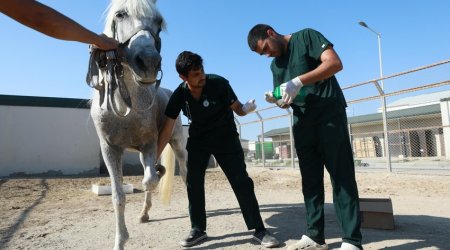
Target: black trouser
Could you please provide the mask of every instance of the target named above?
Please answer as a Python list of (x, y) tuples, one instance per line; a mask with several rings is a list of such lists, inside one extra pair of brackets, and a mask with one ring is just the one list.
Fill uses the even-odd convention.
[(233, 140), (228, 143), (223, 143), (220, 149), (215, 150), (214, 147), (197, 149), (193, 146), (188, 148), (187, 178), (186, 178), (189, 203), (189, 211), (191, 222), (191, 228), (202, 231), (206, 231), (205, 191), (204, 186), (205, 172), (211, 155), (215, 155), (214, 156), (225, 174), (235, 194), (242, 212), (244, 219), (248, 229), (260, 229), (264, 227), (260, 214), (259, 207), (254, 191), (254, 185), (252, 180), (247, 174), (243, 151), (238, 136), (225, 139), (228, 140)]
[(315, 241), (321, 243), (325, 241), (324, 230), (324, 185), (323, 181), (324, 173), (324, 165), (329, 173), (333, 190), (333, 200), (335, 211), (343, 233), (342, 237), (344, 241), (360, 247), (362, 236), (360, 230), (360, 212), (358, 192), (355, 176), (354, 164), (352, 150), (349, 137), (346, 114), (343, 113), (325, 120), (324, 122), (310, 126), (301, 126), (297, 121), (293, 127), (297, 154), (299, 158), (300, 168), (302, 179), (302, 188), (306, 210), (306, 214), (307, 228), (306, 235)]

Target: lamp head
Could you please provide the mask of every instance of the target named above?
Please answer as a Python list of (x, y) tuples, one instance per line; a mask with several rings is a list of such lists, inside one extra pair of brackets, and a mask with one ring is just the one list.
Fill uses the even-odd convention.
[(361, 21), (357, 22), (360, 24), (358, 25), (364, 26), (362, 27), (368, 28), (368, 26), (365, 22)]

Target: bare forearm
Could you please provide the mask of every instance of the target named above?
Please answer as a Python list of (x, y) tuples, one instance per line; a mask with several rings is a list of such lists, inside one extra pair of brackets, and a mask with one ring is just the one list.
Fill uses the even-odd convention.
[(244, 116), (247, 114), (243, 111), (242, 107), (244, 106), (241, 104), (235, 111), (235, 113), (239, 116)]
[(308, 84), (312, 84), (317, 82), (328, 78), (334, 75), (342, 69), (335, 67), (330, 67), (322, 63), (321, 65), (314, 70), (300, 76), (300, 80), (301, 80), (303, 84), (307, 85)]
[(79, 24), (73, 20), (57, 11), (45, 5), (33, 0), (2, 0), (0, 3), (0, 11), (6, 15), (23, 24), (44, 34), (58, 39), (82, 42), (89, 44), (94, 44), (101, 48), (108, 49), (116, 47), (113, 41), (103, 38)]
[(300, 76), (299, 77), (302, 83), (307, 85), (308, 84), (313, 84), (317, 82), (328, 78), (334, 75), (343, 69), (342, 63), (336, 53), (331, 49), (327, 49), (323, 54), (322, 63), (315, 69)]
[(231, 109), (239, 116), (245, 116), (246, 114), (243, 110), (243, 108), (242, 110), (243, 104), (238, 100), (237, 100), (231, 105)]
[(168, 117), (162, 129), (159, 134), (158, 138), (157, 147), (157, 158), (158, 160), (160, 156), (165, 147), (169, 141), (171, 137), (173, 130), (174, 125), (176, 120), (169, 118)]

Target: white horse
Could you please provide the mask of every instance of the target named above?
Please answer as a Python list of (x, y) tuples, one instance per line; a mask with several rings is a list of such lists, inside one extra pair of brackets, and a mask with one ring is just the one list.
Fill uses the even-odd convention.
[[(164, 20), (155, 5), (156, 0), (113, 0), (108, 8), (104, 33), (109, 36), (117, 39), (121, 44), (120, 53), (112, 51), (107, 53), (97, 50), (92, 51), (89, 69), (87, 77), (88, 84), (97, 89), (94, 94), (91, 106), (91, 113), (100, 142), (101, 151), (110, 176), (112, 189), (112, 202), (114, 207), (116, 220), (116, 233), (114, 249), (122, 249), (129, 236), (125, 223), (124, 213), (126, 200), (122, 185), (122, 156), (125, 149), (133, 149), (140, 152), (140, 159), (144, 169), (144, 177), (142, 181), (145, 192), (145, 199), (140, 218), (141, 222), (148, 221), (148, 211), (151, 206), (151, 191), (155, 189), (160, 181), (161, 176), (160, 194), (163, 200), (167, 201), (170, 194), (173, 177), (174, 162), (163, 163), (167, 167), (166, 171), (162, 166), (156, 164), (156, 157), (158, 133), (165, 120), (164, 113), (171, 91), (158, 87), (162, 76), (160, 50), (161, 44), (159, 34), (164, 27)], [(184, 177), (186, 173), (186, 167), (187, 153), (185, 149), (185, 139), (182, 130), (181, 120), (178, 118), (170, 143), (180, 166), (180, 174)]]

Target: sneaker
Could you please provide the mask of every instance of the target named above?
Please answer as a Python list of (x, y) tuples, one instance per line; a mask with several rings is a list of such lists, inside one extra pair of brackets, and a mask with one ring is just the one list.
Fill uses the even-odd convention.
[(317, 243), (307, 236), (305, 235), (303, 235), (301, 239), (297, 242), (295, 244), (291, 245), (286, 249), (291, 250), (328, 250), (328, 248), (327, 244), (323, 244), (323, 245)]
[(256, 233), (256, 231), (253, 236), (253, 240), (257, 241), (259, 243), (263, 246), (269, 248), (271, 248), (279, 246), (279, 244), (278, 240), (274, 237), (270, 235), (270, 233), (266, 230), (261, 231)]
[(360, 248), (356, 246), (346, 242), (342, 242), (340, 249), (341, 250), (360, 250)]
[(188, 237), (179, 242), (180, 245), (184, 247), (190, 247), (195, 245), (201, 241), (207, 238), (207, 236), (206, 232), (202, 232), (196, 229), (191, 229), (191, 230)]

